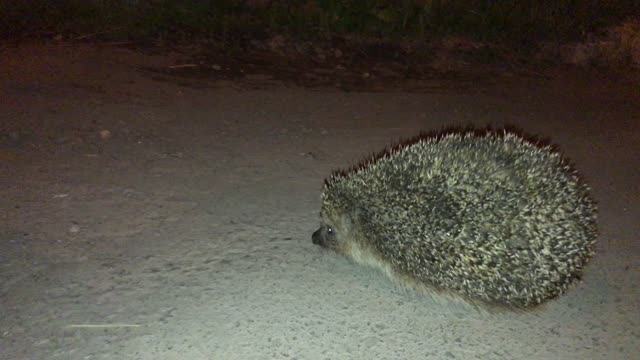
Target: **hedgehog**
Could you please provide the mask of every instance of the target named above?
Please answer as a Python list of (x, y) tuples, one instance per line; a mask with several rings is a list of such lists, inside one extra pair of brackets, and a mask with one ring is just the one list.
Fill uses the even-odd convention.
[(481, 133), (469, 131), (444, 133), (436, 136), (425, 136), (383, 152), (346, 171), (337, 171), (325, 180), (321, 197), (321, 227), (312, 234), (312, 243), (351, 258), (357, 263), (381, 269), (393, 279), (410, 288), (423, 288), (434, 294), (450, 295), (475, 305), (492, 305), (517, 309), (532, 308), (564, 293), (570, 285), (581, 278), (585, 266), (594, 254), (594, 246), (597, 235), (596, 205), (589, 195), (589, 188), (563, 157), (550, 146), (542, 146), (515, 133), (506, 131), (489, 131)]

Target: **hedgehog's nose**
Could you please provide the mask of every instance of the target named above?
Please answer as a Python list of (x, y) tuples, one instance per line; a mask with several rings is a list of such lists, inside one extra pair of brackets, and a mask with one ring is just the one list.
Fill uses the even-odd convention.
[(321, 232), (322, 228), (317, 229), (312, 235), (312, 243), (318, 245), (322, 245), (323, 243), (323, 241)]

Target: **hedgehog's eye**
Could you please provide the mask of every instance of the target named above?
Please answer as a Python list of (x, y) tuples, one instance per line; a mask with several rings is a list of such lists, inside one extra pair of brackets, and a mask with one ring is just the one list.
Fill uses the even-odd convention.
[(334, 229), (330, 226), (326, 226), (326, 230), (327, 234), (331, 236), (334, 235)]

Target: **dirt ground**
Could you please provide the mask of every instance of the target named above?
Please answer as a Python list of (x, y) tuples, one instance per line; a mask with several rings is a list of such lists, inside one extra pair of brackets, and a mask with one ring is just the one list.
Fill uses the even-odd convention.
[[(0, 48), (0, 359), (582, 359), (633, 359), (640, 351), (640, 87), (580, 70), (551, 71), (545, 76), (508, 75), (484, 81), (438, 81), (412, 92), (394, 91), (347, 92), (340, 89), (287, 86), (256, 75), (241, 81), (158, 76), (153, 70), (187, 62), (177, 54), (153, 55), (108, 46), (47, 44)], [(488, 314), (400, 289), (382, 275), (312, 245), (310, 235), (317, 226), (322, 180), (337, 168), (343, 168), (403, 138), (449, 126), (501, 127), (512, 126), (553, 143), (572, 161), (590, 185), (600, 208), (598, 253), (587, 269), (584, 280), (562, 297), (533, 312)]]

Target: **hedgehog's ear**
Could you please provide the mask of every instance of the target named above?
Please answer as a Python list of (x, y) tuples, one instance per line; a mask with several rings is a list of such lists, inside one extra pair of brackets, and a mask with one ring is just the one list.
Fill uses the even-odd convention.
[(361, 216), (363, 211), (360, 207), (356, 206), (351, 213), (352, 222), (353, 221), (357, 221)]
[(362, 215), (362, 209), (359, 207), (355, 206), (351, 209), (352, 210), (348, 212), (343, 220), (348, 227), (351, 228), (353, 227), (353, 224), (357, 224)]

